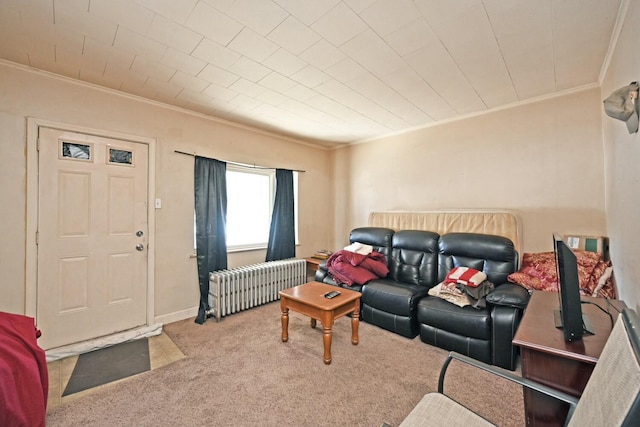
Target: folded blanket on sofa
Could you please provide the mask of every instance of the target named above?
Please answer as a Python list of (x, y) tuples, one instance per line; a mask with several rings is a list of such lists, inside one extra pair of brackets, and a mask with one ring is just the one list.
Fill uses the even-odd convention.
[(328, 270), (333, 276), (336, 283), (351, 286), (355, 284), (362, 285), (374, 279), (386, 277), (389, 272), (386, 261), (386, 257), (382, 253), (375, 251), (365, 255), (358, 253), (345, 250), (341, 250), (334, 253), (327, 261), (326, 265)]

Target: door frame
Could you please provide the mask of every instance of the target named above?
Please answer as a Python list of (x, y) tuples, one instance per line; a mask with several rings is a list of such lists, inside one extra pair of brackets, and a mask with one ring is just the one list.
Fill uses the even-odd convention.
[(37, 325), (37, 303), (38, 277), (37, 273), (38, 267), (36, 236), (38, 229), (39, 188), (38, 183), (39, 168), (37, 147), (40, 127), (52, 128), (64, 131), (82, 133), (100, 137), (124, 140), (136, 143), (146, 144), (148, 148), (148, 207), (147, 211), (148, 233), (147, 295), (147, 307), (146, 326), (154, 325), (155, 321), (155, 274), (155, 189), (156, 139), (147, 137), (63, 123), (31, 117), (27, 117), (26, 166), (27, 171), (26, 180), (26, 228), (25, 295), (25, 314), (36, 319)]

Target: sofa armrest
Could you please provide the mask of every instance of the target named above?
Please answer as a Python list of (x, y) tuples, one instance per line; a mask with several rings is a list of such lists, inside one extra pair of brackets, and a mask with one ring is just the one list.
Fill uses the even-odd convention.
[(496, 306), (502, 306), (511, 307), (519, 309), (523, 309), (527, 306), (530, 296), (529, 292), (522, 286), (510, 283), (506, 283), (496, 287), (495, 290), (490, 293), (486, 296), (486, 301), (490, 304)]
[(315, 274), (314, 280), (318, 282), (334, 285), (337, 285), (332, 275), (328, 270), (326, 264), (328, 260), (323, 260), (319, 265), (317, 270)]

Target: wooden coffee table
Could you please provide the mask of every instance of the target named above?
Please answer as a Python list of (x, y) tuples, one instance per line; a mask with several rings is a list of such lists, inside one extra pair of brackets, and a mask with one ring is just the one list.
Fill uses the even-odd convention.
[[(315, 328), (317, 319), (321, 322), (323, 329), (324, 355), (324, 364), (330, 364), (332, 359), (331, 355), (332, 329), (335, 320), (348, 314), (352, 313), (351, 323), (352, 329), (352, 336), (351, 341), (353, 345), (357, 345), (359, 341), (358, 332), (361, 294), (358, 292), (318, 282), (311, 282), (280, 291), (281, 304), (282, 342), (288, 342), (289, 309), (311, 318), (311, 327)], [(325, 294), (332, 291), (339, 291), (341, 294), (331, 299), (325, 298)]]

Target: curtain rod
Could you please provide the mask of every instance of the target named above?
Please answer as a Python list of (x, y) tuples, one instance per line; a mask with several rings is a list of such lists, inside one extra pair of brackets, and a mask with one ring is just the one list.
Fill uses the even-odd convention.
[[(252, 165), (245, 164), (237, 162), (230, 161), (218, 159), (215, 159), (208, 157), (207, 158), (220, 161), (231, 164), (243, 167), (245, 167), (257, 169), (269, 169), (273, 170), (277, 168), (270, 167), (267, 167)], [(197, 156), (202, 157), (206, 157), (204, 156), (200, 156), (195, 153), (189, 153), (177, 150), (174, 150), (175, 153), (186, 155), (194, 157)], [(306, 171), (305, 170), (301, 170), (291, 169), (292, 171), (300, 173), (305, 173)]]

